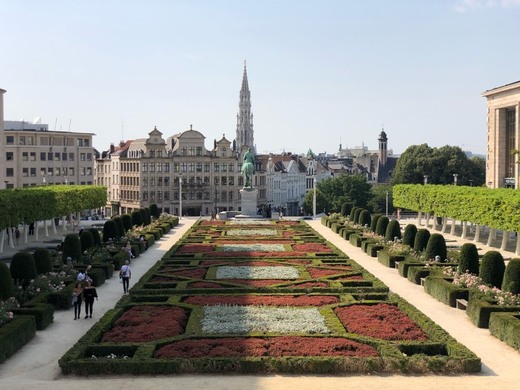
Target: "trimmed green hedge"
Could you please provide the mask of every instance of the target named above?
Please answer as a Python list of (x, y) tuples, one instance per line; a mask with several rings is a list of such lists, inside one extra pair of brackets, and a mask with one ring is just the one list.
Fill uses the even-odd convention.
[(36, 332), (36, 322), (34, 316), (31, 315), (27, 316), (17, 316), (16, 318), (0, 327), (0, 363), (3, 362), (21, 348), (35, 336)]
[(468, 304), (466, 309), (466, 313), (470, 319), (477, 327), (482, 328), (488, 328), (489, 326), (490, 317), (491, 313), (496, 312), (520, 312), (520, 306), (516, 306), (498, 305), (493, 302), (488, 301), (483, 299), (473, 298), (468, 300)]
[[(427, 293), (436, 299), (452, 307), (456, 307), (456, 299), (469, 299), (469, 290), (466, 288), (462, 288), (455, 285), (448, 278), (429, 276), (425, 278), (424, 288)], [(469, 302), (468, 307), (469, 309)]]
[(31, 305), (23, 305), (22, 307), (11, 310), (16, 315), (29, 315), (34, 316), (37, 330), (44, 330), (53, 322), (54, 308), (51, 304), (39, 303)]
[(396, 255), (391, 253), (386, 249), (382, 249), (377, 253), (378, 262), (390, 268), (395, 268), (395, 261), (400, 262), (405, 260), (405, 256), (403, 255)]
[(489, 324), (489, 330), (491, 334), (515, 349), (520, 350), (520, 314), (508, 313), (492, 312), (490, 315)]

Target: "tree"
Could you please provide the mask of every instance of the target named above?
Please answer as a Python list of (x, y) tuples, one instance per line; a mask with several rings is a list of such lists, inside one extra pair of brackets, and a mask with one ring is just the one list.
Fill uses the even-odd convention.
[(326, 202), (325, 208), (327, 211), (340, 212), (343, 204), (350, 201), (355, 207), (366, 208), (368, 209), (368, 202), (372, 199), (371, 184), (367, 182), (364, 175), (342, 175), (335, 177), (329, 178), (318, 183), (317, 188), (325, 196)]
[(485, 169), (485, 165), (479, 157), (475, 157), (470, 160), (460, 147), (446, 145), (439, 148), (432, 148), (425, 144), (409, 146), (398, 160), (395, 168), (392, 174), (392, 184), (422, 184), (424, 181), (424, 175), (428, 175), (428, 184), (454, 184), (454, 174), (457, 174), (457, 183), (460, 185), (472, 185), (479, 186), (484, 183)]
[(392, 187), (389, 185), (373, 185), (371, 190), (372, 198), (368, 203), (368, 209), (375, 213), (386, 214), (386, 209), (387, 191), (388, 193), (388, 209), (390, 214), (394, 211), (392, 199)]
[[(305, 195), (303, 204), (304, 212), (305, 213), (310, 215), (313, 214), (313, 202), (314, 192), (311, 188)], [(321, 213), (327, 206), (327, 201), (325, 195), (318, 189), (316, 189), (316, 212)]]

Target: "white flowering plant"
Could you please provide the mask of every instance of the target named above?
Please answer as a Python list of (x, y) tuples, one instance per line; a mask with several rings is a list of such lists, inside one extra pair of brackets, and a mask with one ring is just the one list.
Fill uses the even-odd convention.
[(0, 326), (1, 326), (7, 323), (13, 319), (14, 317), (12, 310), (19, 307), (19, 303), (18, 302), (14, 297), (11, 297), (6, 300), (2, 301), (0, 301)]
[(59, 292), (66, 286), (65, 281), (70, 280), (71, 276), (67, 271), (62, 271), (58, 272), (51, 272), (39, 275), (34, 279), (32, 279), (26, 287), (19, 286), (14, 290), (14, 295), (18, 302), (24, 303), (32, 299), (39, 294), (51, 292)]
[(446, 276), (453, 278), (453, 284), (459, 287), (474, 289), (482, 294), (482, 296), (486, 297), (494, 301), (499, 305), (520, 305), (520, 295), (516, 295), (508, 292), (505, 292), (495, 287), (490, 286), (484, 283), (482, 279), (476, 275), (466, 272), (461, 274), (451, 267), (445, 267), (443, 274)]

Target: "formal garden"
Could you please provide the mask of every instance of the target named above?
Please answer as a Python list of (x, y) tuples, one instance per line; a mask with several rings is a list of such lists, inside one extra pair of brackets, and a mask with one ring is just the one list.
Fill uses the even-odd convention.
[(123, 296), (113, 309), (107, 312), (59, 361), (63, 374), (90, 375), (123, 374), (146, 375), (181, 373), (285, 373), (306, 374), (375, 373), (476, 373), (481, 371), (480, 359), (423, 314), (398, 296), (389, 292), (388, 287), (324, 239), (302, 221), (237, 220), (227, 221), (200, 220), (133, 286), (129, 295)]
[(148, 208), (137, 210), (130, 215), (122, 215), (106, 221), (100, 228), (83, 229), (78, 232), (65, 234), (63, 241), (53, 249), (42, 247), (15, 253), (9, 261), (9, 266), (0, 261), (0, 363), (7, 359), (35, 336), (37, 330), (44, 330), (54, 321), (54, 310), (69, 310), (72, 305), (72, 293), (78, 272), (87, 270), (89, 278), (96, 287), (101, 286), (108, 279), (113, 277), (115, 271), (119, 270), (126, 260), (138, 257), (178, 223), (178, 217), (160, 214), (156, 206), (152, 205)]
[(469, 318), (474, 325), (481, 328), (489, 328), (491, 334), (516, 349), (520, 349), (520, 259), (510, 259), (506, 261), (498, 250), (490, 250), (480, 255), (478, 245), (469, 242), (459, 246), (449, 244), (441, 233), (433, 232), (423, 227), (410, 224), (401, 229), (399, 222), (379, 214), (370, 215), (367, 210), (351, 207), (348, 213), (338, 213), (325, 218), (321, 221), (350, 243), (360, 248), (384, 266), (393, 268), (412, 283), (423, 285), (426, 292), (438, 300), (452, 307), (465, 310)]

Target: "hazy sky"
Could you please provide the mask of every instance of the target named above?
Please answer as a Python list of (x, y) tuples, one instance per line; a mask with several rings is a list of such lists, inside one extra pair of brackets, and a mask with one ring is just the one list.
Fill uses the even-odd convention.
[(224, 133), (229, 140), (235, 139), (239, 96), (244, 59), (247, 63), (257, 151), (262, 152), (336, 152), (341, 141), (343, 147), (366, 146), (376, 150), (378, 137), (383, 125), (394, 153), (402, 153), (409, 145), (427, 143), (431, 146), (456, 145), (476, 153), (486, 153), (486, 106), (482, 91), (520, 80), (520, 0), (217, 0), (23, 0), (0, 0), (2, 31), (0, 35), (0, 88), (8, 90), (4, 96), (5, 120), (31, 120), (38, 117), (53, 130), (95, 132), (94, 146), (102, 151), (123, 139), (145, 138), (155, 125), (166, 137), (193, 127), (205, 135), (208, 150)]

